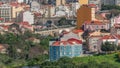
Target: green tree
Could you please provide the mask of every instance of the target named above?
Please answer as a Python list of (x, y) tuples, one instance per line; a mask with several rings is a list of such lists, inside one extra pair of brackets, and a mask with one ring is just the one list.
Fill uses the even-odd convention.
[(99, 66), (98, 68), (119, 68), (119, 67), (113, 64), (111, 64), (107, 62), (102, 62)]
[(54, 38), (52, 36), (48, 36), (43, 38), (42, 38), (40, 42), (40, 44), (44, 49), (48, 50), (49, 44), (50, 39)]
[(23, 35), (20, 36), (24, 39), (27, 39), (31, 37), (33, 37), (33, 33), (29, 31), (25, 31)]
[(7, 64), (11, 63), (13, 59), (7, 55), (3, 54), (0, 54), (0, 62), (7, 65)]
[(120, 45), (118, 45), (117, 48), (117, 50), (120, 50)]
[(115, 44), (112, 44), (108, 42), (106, 42), (101, 45), (101, 50), (106, 52), (115, 51), (117, 47)]
[(67, 18), (63, 17), (58, 21), (58, 25), (61, 26), (66, 24), (66, 19)]
[(58, 62), (60, 64), (72, 63), (72, 59), (68, 57), (63, 57), (59, 59)]
[(7, 48), (8, 52), (8, 53), (10, 57), (15, 59), (18, 58), (17, 53), (17, 49), (16, 51), (15, 45), (9, 45), (8, 50)]
[(108, 10), (115, 9), (120, 10), (120, 6), (114, 5), (102, 5), (101, 8), (102, 6), (101, 10)]

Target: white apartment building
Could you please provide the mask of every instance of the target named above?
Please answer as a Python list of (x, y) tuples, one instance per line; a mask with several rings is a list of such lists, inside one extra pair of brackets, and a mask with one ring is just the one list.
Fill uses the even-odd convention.
[(0, 6), (0, 18), (4, 18), (5, 21), (11, 21), (12, 19), (12, 7), (8, 4), (4, 4)]

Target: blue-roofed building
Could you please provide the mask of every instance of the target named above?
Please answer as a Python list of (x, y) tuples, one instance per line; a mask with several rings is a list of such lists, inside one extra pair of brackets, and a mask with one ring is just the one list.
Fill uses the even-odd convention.
[(50, 56), (49, 54), (50, 58), (50, 60), (53, 61), (57, 60), (62, 57), (65, 56), (72, 58), (73, 57), (77, 57), (81, 55), (82, 53), (82, 41), (74, 38), (71, 38), (66, 41), (50, 41), (50, 50), (49, 48), (50, 52)]

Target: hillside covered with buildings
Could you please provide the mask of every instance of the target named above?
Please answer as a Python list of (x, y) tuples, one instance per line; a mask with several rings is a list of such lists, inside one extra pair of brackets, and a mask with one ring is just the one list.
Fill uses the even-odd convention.
[(0, 0), (0, 68), (28, 68), (32, 67), (41, 68), (102, 68), (119, 68), (120, 62), (120, 52), (119, 54), (120, 48), (120, 1), (118, 0)]

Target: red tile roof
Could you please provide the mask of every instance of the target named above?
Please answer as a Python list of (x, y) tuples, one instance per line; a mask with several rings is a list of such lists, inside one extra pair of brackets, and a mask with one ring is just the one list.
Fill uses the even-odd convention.
[(0, 18), (0, 20), (3, 20), (3, 18)]
[(19, 6), (19, 3), (17, 2), (11, 2), (10, 5), (13, 6), (17, 6), (15, 7)]
[(94, 4), (88, 4), (88, 6), (93, 7), (98, 7)]
[(84, 31), (80, 29), (77, 29), (73, 30), (73, 33), (77, 34), (81, 32), (82, 32)]
[(25, 22), (20, 22), (20, 25), (29, 25), (29, 22), (23, 21)]
[(6, 44), (0, 44), (0, 51), (3, 49), (7, 49), (8, 47), (8, 45)]
[(52, 46), (60, 46), (61, 44), (65, 46), (65, 45), (70, 44), (71, 45), (78, 44), (82, 44), (82, 41), (77, 39), (71, 38), (66, 41), (57, 41), (52, 44)]
[(114, 24), (115, 29), (116, 28), (120, 28), (120, 24)]
[(4, 4), (2, 3), (4, 2), (0, 2), (0, 5)]
[(4, 30), (10, 29), (9, 28), (9, 26), (7, 25), (0, 25)]
[(82, 41), (74, 38), (71, 38), (67, 40), (69, 43), (74, 44), (74, 42), (77, 44), (82, 44)]
[(41, 13), (34, 13), (35, 16), (41, 16)]
[(102, 36), (101, 40), (113, 39), (120, 39), (120, 35), (107, 35), (103, 37)]
[(90, 4), (88, 5), (86, 4), (81, 5), (84, 6), (91, 8), (96, 8), (96, 5), (94, 4)]

